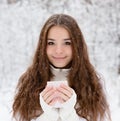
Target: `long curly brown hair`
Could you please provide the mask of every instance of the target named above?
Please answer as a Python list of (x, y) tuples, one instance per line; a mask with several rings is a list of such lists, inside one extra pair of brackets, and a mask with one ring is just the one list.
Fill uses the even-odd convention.
[(102, 86), (100, 82), (100, 79), (94, 68), (90, 62), (88, 55), (87, 48), (84, 38), (80, 29), (78, 25), (74, 19), (71, 16), (63, 14), (55, 14), (48, 19), (44, 25), (41, 31), (36, 51), (32, 63), (26, 71), (20, 78), (17, 86), (17, 90), (14, 101), (13, 106), (13, 116), (15, 117), (19, 117), (18, 121), (29, 121), (34, 118), (41, 115), (42, 111), (42, 109), (40, 105), (39, 95), (46, 85), (48, 80), (53, 76), (52, 71), (51, 73), (49, 61), (46, 54), (47, 39), (47, 35), (50, 28), (57, 25), (57, 26), (61, 26), (65, 28), (69, 32), (72, 42), (73, 55), (73, 59), (71, 64), (71, 68), (70, 72), (68, 76), (68, 82), (70, 87), (74, 89), (77, 95), (77, 102), (75, 108), (78, 115), (85, 118), (88, 121), (97, 121), (99, 118), (99, 121), (103, 121), (104, 117), (106, 117), (107, 116), (110, 120), (110, 116), (108, 104), (105, 97)]

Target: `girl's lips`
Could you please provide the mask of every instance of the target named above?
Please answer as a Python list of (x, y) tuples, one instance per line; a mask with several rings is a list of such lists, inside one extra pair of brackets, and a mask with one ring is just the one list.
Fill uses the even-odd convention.
[(55, 57), (53, 56), (54, 59), (65, 59), (67, 57)]

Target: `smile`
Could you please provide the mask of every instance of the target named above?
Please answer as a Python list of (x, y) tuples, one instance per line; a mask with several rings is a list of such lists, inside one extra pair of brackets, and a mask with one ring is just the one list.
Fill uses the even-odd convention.
[(67, 57), (52, 57), (55, 59), (62, 60), (60, 59), (65, 59)]

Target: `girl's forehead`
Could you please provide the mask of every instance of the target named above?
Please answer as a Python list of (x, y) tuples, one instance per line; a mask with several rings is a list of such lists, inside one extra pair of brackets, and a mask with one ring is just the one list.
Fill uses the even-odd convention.
[(48, 29), (47, 35), (51, 33), (61, 33), (65, 32), (69, 34), (70, 35), (71, 35), (71, 31), (68, 27), (60, 25), (56, 25), (51, 27)]
[(51, 28), (48, 32), (48, 36), (46, 37), (50, 38), (48, 37), (57, 38), (63, 38), (61, 37), (65, 38), (63, 37), (67, 38), (65, 37), (70, 38), (69, 32), (63, 27), (59, 26), (55, 26)]

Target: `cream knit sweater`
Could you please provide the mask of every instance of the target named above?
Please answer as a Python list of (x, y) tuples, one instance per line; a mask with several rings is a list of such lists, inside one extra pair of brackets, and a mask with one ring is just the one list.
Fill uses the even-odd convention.
[[(77, 115), (75, 110), (74, 107), (76, 103), (76, 95), (73, 89), (73, 94), (72, 96), (67, 102), (63, 103), (61, 108), (56, 108), (48, 105), (43, 99), (40, 93), (40, 103), (42, 108), (44, 112), (43, 114), (39, 116), (36, 120), (35, 119), (31, 121), (87, 121), (86, 120), (82, 118)], [(50, 81), (67, 81), (67, 78), (66, 77), (69, 71), (69, 69), (57, 69), (51, 66), (52, 72), (54, 75), (54, 76), (53, 80)]]

